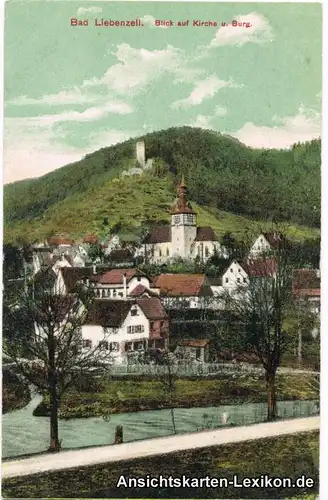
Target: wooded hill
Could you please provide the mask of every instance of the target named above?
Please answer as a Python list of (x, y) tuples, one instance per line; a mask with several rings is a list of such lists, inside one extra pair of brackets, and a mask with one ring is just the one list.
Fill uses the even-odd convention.
[[(212, 131), (188, 127), (181, 127), (160, 131), (94, 152), (79, 161), (56, 170), (40, 178), (21, 181), (4, 186), (5, 241), (14, 243), (36, 241), (58, 232), (66, 232), (75, 238), (93, 231), (104, 237), (114, 226), (126, 230), (136, 230), (146, 224), (169, 220), (169, 211), (176, 192), (176, 186), (183, 173), (189, 192), (189, 196), (199, 214), (199, 225), (212, 225), (220, 235), (228, 230), (238, 236), (247, 229), (256, 231), (255, 226), (272, 225), (272, 221), (284, 221), (288, 226), (288, 231), (297, 239), (318, 236), (320, 224), (320, 184), (321, 140), (294, 145), (290, 150), (260, 150), (247, 147), (235, 139)], [(123, 171), (136, 165), (135, 146), (137, 140), (145, 140), (147, 158), (154, 158), (153, 168), (142, 176), (120, 177)]]

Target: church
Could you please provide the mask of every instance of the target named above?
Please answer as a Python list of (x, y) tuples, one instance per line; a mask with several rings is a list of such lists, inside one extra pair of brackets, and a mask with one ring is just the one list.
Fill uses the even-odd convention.
[(187, 198), (184, 180), (182, 179), (178, 191), (178, 196), (171, 210), (171, 225), (159, 226), (154, 226), (146, 238), (144, 244), (144, 253), (146, 261), (153, 264), (162, 264), (174, 259), (180, 258), (184, 260), (194, 260), (197, 256), (200, 261), (204, 262), (210, 258), (216, 251), (221, 258), (229, 258), (226, 249), (220, 245), (219, 241), (211, 227), (197, 227), (197, 215)]

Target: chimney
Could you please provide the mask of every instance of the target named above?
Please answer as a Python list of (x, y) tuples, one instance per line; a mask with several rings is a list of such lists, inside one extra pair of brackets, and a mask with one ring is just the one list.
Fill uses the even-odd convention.
[(124, 273), (123, 276), (123, 298), (126, 299), (127, 297), (127, 288), (126, 273)]

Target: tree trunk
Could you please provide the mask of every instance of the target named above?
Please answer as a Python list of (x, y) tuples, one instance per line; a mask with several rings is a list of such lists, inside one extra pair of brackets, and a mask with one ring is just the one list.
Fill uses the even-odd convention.
[(277, 419), (277, 403), (276, 399), (275, 378), (275, 373), (266, 372), (266, 376), (267, 396), (268, 405), (267, 414), (267, 419), (268, 421), (272, 421)]
[(49, 388), (50, 404), (50, 445), (48, 451), (52, 452), (56, 452), (60, 451), (60, 446), (58, 428), (58, 406), (57, 383), (57, 379), (55, 359), (55, 339), (53, 334), (49, 336), (48, 343), (49, 364), (48, 379)]
[(298, 336), (298, 363), (301, 368), (302, 365), (302, 333), (303, 332), (299, 331)]
[(176, 434), (175, 416), (174, 415), (174, 408), (171, 407), (170, 412), (171, 410), (171, 416), (173, 429), (173, 433)]
[(56, 382), (55, 375), (51, 374), (50, 377), (50, 436), (50, 446), (48, 451), (53, 452), (58, 452), (60, 449), (59, 437), (58, 426), (58, 403), (56, 387)]

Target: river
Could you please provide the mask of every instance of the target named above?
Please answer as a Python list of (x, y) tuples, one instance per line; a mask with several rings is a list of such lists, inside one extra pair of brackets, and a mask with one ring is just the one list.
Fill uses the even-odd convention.
[[(95, 417), (64, 420), (59, 420), (59, 431), (63, 448), (75, 448), (110, 444), (114, 442), (115, 427), (119, 425), (123, 426), (124, 438), (125, 442), (156, 437), (165, 436), (172, 434), (172, 423), (170, 410), (160, 410), (115, 414), (107, 421), (100, 417)], [(49, 417), (33, 417), (33, 410), (42, 401), (42, 396), (34, 395), (29, 404), (22, 409), (11, 412), (2, 416), (2, 456), (5, 458), (45, 451), (49, 444)], [(228, 424), (243, 425), (264, 421), (266, 417), (267, 403), (244, 403), (246, 404), (210, 407), (178, 409), (174, 410), (177, 433), (194, 432), (208, 428), (216, 428), (221, 427), (226, 418)], [(309, 416), (315, 413), (316, 409), (314, 401), (283, 401), (278, 403), (278, 411), (280, 416), (285, 418)]]

